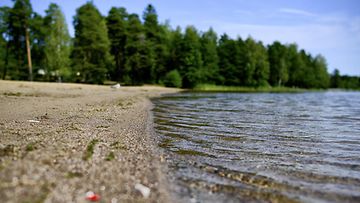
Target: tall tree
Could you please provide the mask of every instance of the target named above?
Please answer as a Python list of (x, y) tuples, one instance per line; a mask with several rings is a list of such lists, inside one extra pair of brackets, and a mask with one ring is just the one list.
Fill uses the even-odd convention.
[(108, 71), (108, 67), (111, 67), (112, 60), (109, 51), (110, 47), (105, 20), (101, 15), (97, 8), (90, 2), (89, 2), (77, 9), (76, 17), (75, 15), (74, 20), (75, 33), (74, 46), (72, 53), (73, 65), (75, 70), (80, 76), (79, 81), (91, 83), (103, 83), (107, 76)]
[(331, 77), (331, 87), (334, 88), (340, 88), (341, 86), (341, 78), (340, 71), (337, 69), (335, 69), (332, 74)]
[(290, 44), (288, 45), (287, 46), (287, 51), (288, 67), (289, 79), (287, 85), (291, 87), (300, 87), (301, 85), (301, 81), (303, 76), (302, 72), (304, 71), (302, 69), (305, 65), (303, 61), (298, 52), (298, 48), (297, 44)]
[(128, 37), (126, 47), (126, 56), (127, 58), (125, 66), (125, 71), (127, 76), (126, 83), (130, 83), (134, 85), (142, 84), (146, 82), (146, 79), (150, 78), (149, 75), (149, 68), (153, 62), (148, 60), (153, 58), (151, 57), (147, 57), (148, 51), (150, 48), (146, 43), (146, 39), (142, 25), (138, 15), (136, 14), (129, 15)]
[(313, 65), (313, 60), (314, 60), (311, 55), (306, 52), (304, 49), (300, 50), (299, 55), (303, 63), (299, 66), (301, 78), (300, 83), (300, 87), (306, 88), (310, 88), (315, 87), (316, 79), (316, 78)]
[(110, 52), (114, 58), (115, 62), (115, 69), (111, 73), (112, 79), (118, 81), (124, 81), (125, 65), (126, 63), (125, 50), (127, 38), (127, 20), (128, 14), (125, 8), (121, 7), (121, 8), (112, 7), (106, 19), (108, 31), (108, 36), (111, 43), (111, 47)]
[[(32, 13), (32, 8), (29, 0), (16, 0), (13, 7), (10, 11), (9, 16), (9, 22), (8, 27), (10, 38), (9, 42), (12, 49), (11, 50), (15, 56), (17, 60), (17, 64), (16, 69), (14, 76), (15, 79), (24, 79), (28, 78), (29, 80), (33, 80), (32, 71), (30, 39), (29, 29), (30, 25), (30, 21)], [(24, 65), (27, 60), (28, 67), (28, 75), (24, 70)]]
[(166, 59), (168, 56), (168, 47), (166, 46), (167, 42), (166, 29), (168, 28), (165, 26), (161, 26), (158, 21), (158, 16), (156, 10), (153, 5), (149, 4), (145, 9), (144, 14), (143, 12), (144, 28), (147, 43), (150, 48), (146, 56), (150, 59), (147, 60), (155, 62), (153, 64), (149, 64), (150, 66), (149, 68), (150, 78), (149, 82), (159, 82), (160, 76), (166, 73)]
[(265, 48), (261, 42), (257, 42), (253, 39), (250, 36), (249, 38), (245, 40), (245, 44), (247, 52), (246, 51), (245, 59), (246, 57), (245, 64), (245, 85), (248, 86), (266, 86), (269, 75), (269, 66), (267, 52), (266, 48)]
[(313, 87), (318, 88), (323, 88), (325, 89), (329, 87), (330, 83), (330, 79), (329, 75), (327, 71), (327, 63), (325, 58), (321, 55), (318, 55), (314, 58), (313, 63), (313, 69), (315, 77), (315, 81), (314, 82)]
[(274, 43), (268, 46), (268, 51), (270, 67), (270, 72), (269, 83), (273, 86), (280, 86), (285, 84), (288, 80), (288, 67), (287, 60), (287, 48), (279, 42), (275, 41)]
[(218, 65), (219, 61), (217, 50), (217, 35), (211, 27), (207, 32), (203, 33), (201, 37), (201, 51), (203, 63), (203, 67), (207, 83), (218, 83), (224, 79), (219, 77), (219, 69)]
[(59, 6), (53, 3), (52, 3), (46, 11), (46, 15), (44, 24), (47, 29), (48, 34), (45, 40), (46, 45), (45, 50), (45, 57), (46, 59), (45, 66), (47, 70), (46, 73), (49, 80), (52, 75), (58, 77), (55, 79), (59, 80), (63, 79), (67, 80), (70, 75), (70, 71), (69, 67), (70, 63), (70, 53), (71, 39), (68, 31), (66, 22), (63, 14)]
[(186, 87), (193, 87), (197, 84), (205, 82), (204, 74), (202, 71), (202, 65), (201, 48), (200, 37), (198, 32), (194, 26), (188, 26), (185, 31), (185, 34), (183, 39), (182, 48), (181, 66), (180, 73), (183, 77), (183, 85)]
[(160, 41), (158, 45), (155, 49), (156, 57), (157, 55), (155, 67), (155, 78), (157, 83), (161, 83), (169, 69), (168, 65), (170, 57), (171, 57), (172, 37), (172, 30), (168, 20), (165, 23), (160, 25)]
[(256, 63), (254, 79), (256, 81), (255, 84), (257, 86), (267, 86), (269, 85), (268, 81), (269, 77), (270, 69), (267, 50), (266, 48), (261, 41), (260, 41), (256, 43), (256, 51), (257, 63)]
[(223, 79), (223, 80), (220, 84), (226, 85), (235, 86), (241, 85), (242, 75), (241, 56), (244, 56), (241, 52), (241, 47), (243, 43), (240, 37), (238, 41), (236, 41), (230, 38), (227, 34), (223, 34), (220, 38), (219, 43), (217, 50), (219, 59), (219, 70), (220, 74)]
[[(44, 18), (40, 15), (37, 13), (33, 13), (32, 20), (31, 18), (30, 25), (30, 33), (31, 51), (33, 68), (33, 72), (35, 73), (39, 72), (39, 70), (44, 68), (46, 60), (45, 59), (45, 50), (47, 46), (46, 42), (45, 44), (45, 39), (49, 32), (48, 28), (44, 25)], [(40, 75), (34, 74), (34, 79), (44, 79), (44, 75)]]
[(166, 64), (167, 72), (176, 69), (180, 70), (182, 65), (181, 64), (182, 44), (183, 38), (183, 34), (181, 30), (181, 27), (177, 26), (176, 29), (170, 32), (170, 36), (169, 55), (167, 65)]
[(8, 61), (8, 54), (9, 42), (8, 44), (9, 39), (8, 24), (9, 20), (9, 16), (10, 8), (5, 6), (6, 7), (0, 7), (0, 72), (1, 70), (0, 74), (2, 79), (5, 79), (7, 71)]

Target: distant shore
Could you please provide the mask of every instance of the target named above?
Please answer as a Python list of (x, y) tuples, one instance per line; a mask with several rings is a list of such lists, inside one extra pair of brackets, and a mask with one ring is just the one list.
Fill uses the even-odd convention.
[[(164, 160), (156, 145), (150, 112), (152, 105), (148, 98), (160, 96), (165, 93), (177, 93), (179, 89), (164, 88), (155, 86), (110, 88), (109, 86), (28, 82), (0, 81), (0, 186), (1, 202), (87, 202), (86, 193), (90, 191), (98, 194), (102, 202), (167, 202), (171, 200), (163, 170)], [(140, 192), (139, 184), (151, 190), (149, 196)]]
[(232, 86), (227, 86), (215, 85), (207, 84), (203, 84), (195, 87), (190, 91), (199, 92), (227, 92), (248, 93), (297, 93), (313, 91), (323, 91), (325, 90), (319, 89), (309, 89), (290, 87), (252, 87)]

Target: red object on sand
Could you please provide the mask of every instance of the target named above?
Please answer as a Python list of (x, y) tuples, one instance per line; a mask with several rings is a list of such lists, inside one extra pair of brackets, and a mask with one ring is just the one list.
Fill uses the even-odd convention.
[(86, 196), (86, 198), (87, 200), (95, 202), (96, 201), (100, 200), (100, 196), (99, 195), (92, 192), (89, 192)]

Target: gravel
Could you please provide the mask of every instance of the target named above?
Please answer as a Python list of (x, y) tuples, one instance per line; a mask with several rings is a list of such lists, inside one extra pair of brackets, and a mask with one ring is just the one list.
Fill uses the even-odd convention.
[[(180, 90), (152, 86), (136, 87), (121, 87), (117, 89), (113, 89), (108, 86), (4, 81), (0, 81), (0, 202), (88, 202), (85, 195), (90, 191), (100, 196), (99, 202), (172, 202), (166, 177), (166, 163), (162, 162), (163, 156), (157, 147), (153, 130), (151, 111), (152, 105), (149, 98), (161, 96), (162, 94), (178, 92)], [(135, 189), (135, 185), (140, 184), (150, 189), (150, 196), (145, 196)]]

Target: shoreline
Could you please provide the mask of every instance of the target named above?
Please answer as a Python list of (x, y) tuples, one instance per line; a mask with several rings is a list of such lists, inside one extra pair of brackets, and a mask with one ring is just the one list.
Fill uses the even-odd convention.
[[(171, 197), (166, 176), (166, 165), (163, 161), (163, 157), (156, 145), (156, 139), (153, 127), (152, 105), (150, 98), (162, 96), (162, 94), (179, 92), (179, 89), (164, 88), (152, 86), (136, 87), (122, 87), (118, 89), (112, 89), (107, 86), (88, 85), (6, 81), (0, 81), (0, 130), (1, 134), (0, 145), (0, 193), (4, 202), (88, 202), (85, 197), (88, 190), (100, 195), (101, 202), (169, 202)], [(135, 188), (136, 183), (150, 188), (150, 194), (147, 198)]]

